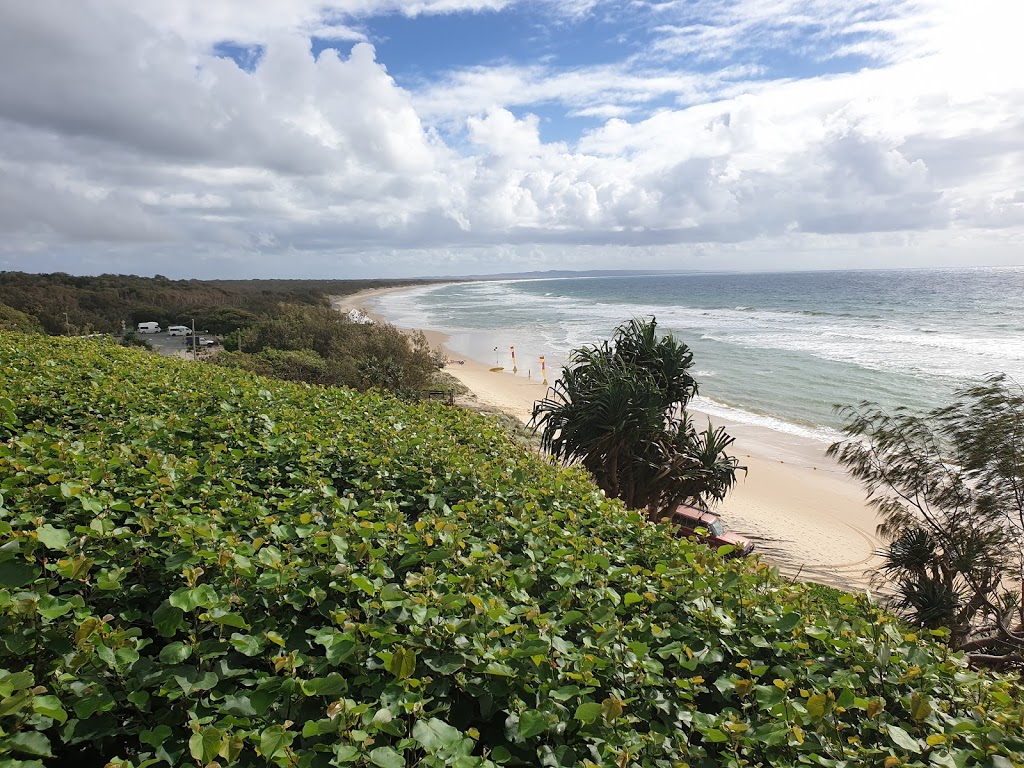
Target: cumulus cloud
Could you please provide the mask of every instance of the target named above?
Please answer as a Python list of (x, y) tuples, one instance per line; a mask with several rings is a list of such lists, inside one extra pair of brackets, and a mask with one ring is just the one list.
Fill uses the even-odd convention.
[[(652, 45), (611, 62), (560, 66), (557, 60), (479, 64), (402, 85), (379, 59), (365, 31), (378, 14), (508, 13), (540, 8), (570, 27), (589, 15), (625, 13), (618, 3), (517, 3), (512, 0), (332, 0), (258, 1), (40, 0), (4, 6), (0, 30), (0, 267), (100, 271), (149, 264), (152, 253), (179, 266), (149, 268), (167, 274), (415, 274), (540, 267), (539, 260), (583, 266), (621, 266), (627, 253), (638, 266), (675, 266), (681, 246), (696, 263), (717, 253), (734, 266), (754, 266), (755, 253), (893, 247), (972, 237), (1002, 259), (1024, 230), (1021, 176), (1024, 167), (1024, 95), (1013, 25), (943, 0), (885, 3), (874, 0), (777, 0), (770, 14), (755, 0), (631, 3)], [(804, 77), (774, 71), (760, 54), (736, 55), (756, 44), (759, 51), (801, 43), (809, 60), (861, 55), (870, 65)], [(589, 127), (550, 140), (552, 112), (576, 118)], [(225, 42), (260, 50), (244, 67), (218, 51)], [(313, 38), (336, 40), (336, 48), (314, 48)]]

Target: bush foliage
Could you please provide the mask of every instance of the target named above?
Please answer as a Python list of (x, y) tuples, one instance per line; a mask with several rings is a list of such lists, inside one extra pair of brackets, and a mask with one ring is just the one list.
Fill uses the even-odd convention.
[(1024, 669), (1024, 438), (1024, 387), (1002, 374), (996, 374), (956, 393), (956, 403), (920, 415), (901, 408), (891, 413), (870, 402), (839, 410), (846, 419), (846, 440), (832, 444), (828, 451), (862, 481), (883, 522), (878, 531), (887, 538), (882, 576), (895, 585), (894, 606), (911, 621), (925, 627), (945, 626), (952, 630), (952, 645), (970, 653), (971, 661), (995, 667)]
[(324, 307), (300, 305), (280, 305), (275, 313), (258, 321), (242, 333), (243, 352), (238, 352), (238, 334), (225, 345), (237, 350), (216, 356), (215, 363), (285, 380), (323, 385), (346, 386), (362, 390), (376, 387), (412, 397), (430, 387), (430, 379), (440, 366), (441, 353), (432, 351), (423, 333), (407, 335), (392, 325), (383, 323), (365, 324), (355, 323), (337, 311)]
[(0, 338), (0, 686), (0, 753), (5, 765), (151, 765), (409, 766), (574, 765), (630, 766), (857, 765), (1011, 766), (1022, 762), (1021, 708), (1014, 683), (975, 673), (924, 634), (911, 634), (860, 596), (819, 601), (808, 589), (781, 581), (762, 562), (723, 561), (712, 551), (676, 538), (600, 494), (580, 472), (556, 468), (523, 451), (488, 420), (429, 403), (409, 405), (383, 396), (276, 382), (238, 371), (163, 359), (108, 343), (3, 334)]
[(39, 322), (32, 316), (4, 304), (0, 302), (0, 331), (16, 331), (26, 333), (42, 333), (43, 329)]

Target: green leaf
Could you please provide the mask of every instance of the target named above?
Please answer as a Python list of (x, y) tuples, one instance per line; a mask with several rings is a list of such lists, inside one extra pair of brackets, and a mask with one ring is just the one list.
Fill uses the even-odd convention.
[(313, 696), (337, 696), (346, 693), (349, 687), (346, 678), (337, 673), (332, 673), (324, 678), (315, 678), (302, 682), (302, 690), (308, 695)]
[(755, 697), (761, 709), (767, 709), (779, 703), (787, 697), (786, 689), (773, 686), (762, 686), (755, 686)]
[(32, 673), (26, 670), (3, 675), (0, 679), (0, 696), (8, 696), (12, 693), (18, 690), (32, 687), (35, 683), (35, 679)]
[(258, 714), (252, 705), (250, 697), (243, 694), (231, 694), (224, 697), (220, 705), (220, 709), (229, 714), (241, 717), (255, 716)]
[(495, 662), (490, 662), (485, 666), (484, 671), (488, 674), (503, 677), (515, 677), (516, 673), (513, 668), (506, 664)]
[(277, 754), (284, 751), (293, 742), (295, 735), (293, 732), (286, 731), (283, 726), (275, 725), (264, 729), (260, 736), (260, 751), (263, 757), (268, 760), (272, 758)]
[[(4, 397), (0, 397), (0, 424), (12, 427), (16, 426), (19, 422), (16, 413), (15, 404), (11, 399)], [(2, 496), (0, 496), (0, 506), (2, 506)]]
[(33, 698), (32, 703), (33, 710), (38, 713), (51, 718), (63, 724), (67, 719), (67, 714), (63, 707), (61, 702), (56, 696), (50, 695), (38, 695)]
[(779, 632), (786, 633), (791, 631), (802, 621), (802, 617), (800, 613), (794, 611), (783, 615), (776, 623), (775, 627)]
[(383, 601), (390, 602), (398, 602), (402, 601), (408, 597), (406, 593), (396, 584), (392, 583), (387, 583), (380, 592), (380, 596)]
[(552, 699), (559, 701), (567, 701), (581, 694), (581, 687), (574, 685), (570, 685), (568, 686), (563, 686), (550, 692), (549, 695)]
[(116, 703), (112, 696), (105, 688), (98, 686), (90, 689), (88, 694), (82, 695), (73, 702), (72, 706), (77, 717), (83, 720), (98, 712), (105, 712), (113, 709)]
[(71, 534), (66, 529), (58, 529), (49, 524), (47, 524), (37, 529), (37, 534), (38, 540), (48, 548), (52, 550), (66, 550), (68, 544), (71, 538)]
[(39, 614), (45, 618), (51, 621), (70, 612), (75, 606), (74, 600), (65, 600), (57, 598), (49, 594), (45, 594), (40, 597), (38, 609)]
[(569, 626), (586, 617), (583, 612), (576, 610), (570, 610), (561, 617), (559, 624), (562, 626)]
[(376, 594), (376, 588), (372, 581), (371, 581), (362, 575), (358, 574), (351, 576), (351, 582), (365, 593), (371, 596)]
[(245, 740), (239, 734), (233, 734), (226, 737), (218, 754), (230, 763), (236, 762), (241, 754), (245, 745)]
[(0, 587), (15, 589), (22, 587), (36, 579), (40, 573), (38, 566), (18, 560), (0, 561)]
[(574, 715), (575, 719), (588, 724), (594, 722), (602, 713), (602, 704), (594, 702), (587, 702), (578, 706)]
[(166, 599), (156, 610), (153, 615), (153, 622), (159, 634), (163, 637), (173, 637), (184, 625), (184, 612), (178, 608), (172, 606)]
[(191, 611), (201, 607), (208, 607), (214, 605), (217, 601), (217, 595), (213, 587), (207, 584), (203, 584), (193, 588), (182, 587), (175, 591), (169, 598), (170, 605), (183, 611)]
[(887, 726), (887, 732), (891, 740), (900, 748), (916, 754), (921, 752), (921, 744), (906, 731), (897, 725), (891, 724)]
[(248, 624), (243, 617), (238, 614), (229, 612), (223, 612), (215, 610), (210, 612), (210, 617), (214, 623), (225, 626), (247, 630), (251, 628)]
[(216, 686), (219, 681), (218, 675), (212, 671), (202, 672), (198, 669), (191, 667), (178, 667), (172, 676), (187, 696), (197, 691), (201, 691), (210, 690)]
[(0, 717), (6, 716), (20, 711), (28, 705), (33, 697), (31, 690), (22, 690), (10, 696), (0, 700)]
[(262, 651), (263, 645), (257, 637), (250, 635), (243, 635), (239, 633), (233, 633), (229, 640), (232, 646), (239, 652), (250, 657), (258, 655)]
[(151, 730), (145, 730), (140, 733), (139, 740), (143, 743), (155, 748), (161, 746), (173, 733), (172, 728), (162, 723)]
[(333, 748), (335, 755), (335, 760), (339, 763), (343, 763), (354, 762), (360, 756), (361, 752), (359, 748), (353, 745), (345, 744), (335, 744)]
[(465, 662), (462, 657), (452, 654), (443, 654), (436, 658), (426, 657), (423, 661), (426, 666), (439, 674), (447, 676), (453, 674), (465, 666)]
[(205, 727), (191, 735), (188, 743), (191, 756), (205, 765), (212, 761), (219, 754), (223, 742), (224, 734), (215, 727)]
[(6, 741), (7, 745), (12, 751), (30, 756), (48, 758), (53, 757), (50, 741), (43, 732), (36, 731), (24, 731), (11, 735)]
[(176, 642), (168, 645), (161, 649), (159, 656), (160, 661), (165, 664), (175, 665), (187, 660), (192, 654), (192, 647), (180, 642)]
[(405, 768), (406, 763), (404, 757), (390, 747), (379, 747), (372, 750), (369, 755), (370, 761), (379, 768)]
[(500, 745), (493, 748), (490, 756), (492, 761), (501, 764), (510, 761), (512, 758), (511, 752), (505, 747)]
[(260, 549), (257, 558), (262, 564), (272, 567), (280, 563), (282, 559), (281, 551), (275, 546), (269, 545)]
[(427, 721), (420, 720), (414, 725), (412, 735), (428, 753), (447, 759), (460, 755), (469, 754), (472, 750), (473, 743), (471, 739), (466, 739), (460, 731), (447, 723), (437, 718), (432, 718)]
[(729, 737), (721, 730), (712, 728), (702, 732), (702, 735), (705, 740), (714, 743), (721, 743), (729, 741)]
[(400, 648), (393, 653), (393, 654), (387, 669), (399, 679), (406, 679), (412, 676), (415, 671), (416, 665), (416, 653), (411, 650)]
[(537, 735), (547, 730), (549, 723), (548, 715), (538, 710), (527, 710), (520, 715), (518, 727), (519, 734), (522, 738), (527, 739)]

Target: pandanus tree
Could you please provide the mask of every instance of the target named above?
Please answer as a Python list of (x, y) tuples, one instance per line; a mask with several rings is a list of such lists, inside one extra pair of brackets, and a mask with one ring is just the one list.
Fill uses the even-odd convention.
[(828, 451), (862, 481), (882, 520), (878, 531), (890, 544), (880, 552), (884, 562), (879, 575), (895, 591), (894, 606), (912, 621), (928, 628), (948, 627), (953, 645), (968, 652), (974, 663), (997, 667), (1024, 667), (1024, 603), (1020, 594), (1024, 573), (1024, 389), (1003, 375), (993, 375), (983, 382), (958, 392), (955, 404), (918, 415), (901, 408), (890, 412), (871, 402), (843, 409), (847, 439), (833, 444)]
[(683, 503), (705, 506), (723, 498), (735, 482), (740, 467), (737, 459), (726, 452), (733, 440), (722, 427), (698, 430), (685, 408), (699, 388), (690, 372), (694, 357), (688, 346), (669, 335), (659, 336), (655, 318), (648, 322), (637, 318), (616, 328), (612, 339), (574, 350), (562, 375), (534, 407), (532, 426), (540, 433), (542, 449), (565, 464), (581, 464), (609, 496), (621, 499), (630, 508), (645, 510), (651, 520), (661, 519)]

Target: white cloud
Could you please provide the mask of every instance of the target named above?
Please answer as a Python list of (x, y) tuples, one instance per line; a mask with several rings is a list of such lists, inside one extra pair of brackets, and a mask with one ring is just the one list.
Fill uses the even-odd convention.
[(646, 69), (628, 61), (620, 64), (583, 67), (559, 71), (551, 65), (516, 66), (507, 64), (475, 67), (454, 72), (416, 93), (415, 102), (418, 112), (425, 117), (445, 124), (485, 112), (493, 106), (519, 107), (553, 103), (563, 105), (574, 114), (629, 114), (646, 109), (650, 103), (668, 99), (680, 103), (698, 103), (712, 98), (725, 88), (746, 80), (758, 70), (752, 67), (729, 66), (715, 72), (677, 71), (662, 69)]
[(894, 61), (905, 55), (909, 37), (931, 22), (932, 0), (766, 0), (695, 0), (697, 2), (639, 3), (653, 8), (660, 22), (655, 49), (670, 56), (688, 55), (703, 59), (728, 59), (741, 50), (786, 49), (797, 39), (804, 52), (823, 58), (854, 52), (884, 61)]
[[(153, 26), (205, 47), (223, 41), (245, 44), (261, 44), (283, 31), (336, 40), (361, 40), (366, 38), (360, 27), (361, 20), (373, 15), (395, 13), (411, 17), (462, 12), (487, 12), (500, 10), (514, 4), (516, 0), (286, 0), (210, 0), (206, 1), (184, 0), (169, 2), (162, 0), (109, 0), (103, 4), (123, 13), (132, 13), (150, 21)], [(97, 0), (75, 0), (79, 2), (93, 3)]]
[[(556, 62), (466, 67), (409, 91), (395, 81), (362, 36), (372, 13), (433, 14), (512, 8), (512, 0), (299, 0), (288, 2), (112, 0), (42, 1), (5, 6), (0, 38), (0, 267), (61, 268), (118, 263), (148, 252), (198, 273), (330, 274), (337, 259), (361, 262), (363, 270), (398, 273), (479, 272), (507, 257), (533, 269), (543, 257), (580, 266), (672, 266), (681, 249), (697, 261), (718, 255), (737, 266), (780, 257), (791, 247), (794, 266), (818, 248), (849, 257), (857, 247), (876, 254), (928, 247), (963, 259), (973, 241), (994, 259), (1010, 259), (1024, 232), (1024, 91), (1022, 57), (1014, 35), (1024, 11), (983, 0), (968, 8), (948, 0), (891, 3), (868, 0), (711, 0), (632, 4), (658, 27), (656, 57), (632, 53), (616, 62), (560, 69)], [(735, 56), (756, 43), (760, 50), (804, 44), (809, 60), (857, 51), (876, 60), (873, 66), (833, 75), (775, 78), (760, 55)], [(547, 141), (545, 110), (605, 121), (576, 137)], [(261, 46), (262, 54), (248, 72), (212, 50), (221, 41)], [(618, 5), (584, 2), (558, 8), (559, 23), (572, 24), (573, 14), (618, 12)], [(348, 40), (343, 52), (311, 52), (311, 35)]]

